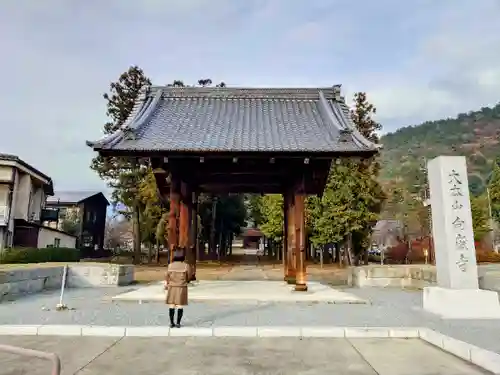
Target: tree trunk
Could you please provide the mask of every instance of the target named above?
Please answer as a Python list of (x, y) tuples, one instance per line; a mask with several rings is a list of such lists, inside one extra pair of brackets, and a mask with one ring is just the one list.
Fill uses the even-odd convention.
[(341, 259), (341, 253), (340, 244), (338, 243), (336, 244), (335, 245), (335, 259), (336, 263), (340, 266), (342, 264)]
[(156, 249), (155, 260), (156, 264), (159, 264), (160, 262), (160, 246), (158, 241), (156, 245)]
[(217, 202), (217, 198), (213, 196), (212, 199), (212, 211), (211, 224), (210, 233), (209, 248), (209, 252), (212, 256), (215, 253), (216, 249), (216, 214)]
[(234, 234), (235, 233), (231, 233), (229, 241), (230, 241), (229, 246), (229, 255), (232, 255), (233, 246)]
[(148, 246), (148, 263), (149, 265), (152, 261), (153, 257), (153, 245), (151, 242)]
[(133, 233), (134, 237), (133, 242), (134, 251), (133, 262), (135, 264), (140, 264), (142, 259), (141, 246), (140, 220), (140, 214), (138, 206), (136, 204), (133, 210)]

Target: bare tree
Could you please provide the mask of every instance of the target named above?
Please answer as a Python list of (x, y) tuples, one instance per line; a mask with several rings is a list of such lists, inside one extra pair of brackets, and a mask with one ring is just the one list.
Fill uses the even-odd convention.
[(109, 249), (128, 249), (133, 239), (132, 223), (128, 220), (122, 217), (112, 217), (107, 220), (106, 224), (105, 233), (105, 247)]

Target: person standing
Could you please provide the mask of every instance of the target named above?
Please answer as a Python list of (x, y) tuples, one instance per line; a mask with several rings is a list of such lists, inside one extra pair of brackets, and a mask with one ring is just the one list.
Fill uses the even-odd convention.
[[(190, 279), (189, 265), (185, 263), (185, 252), (178, 250), (174, 252), (173, 262), (169, 264), (166, 275), (165, 284), (165, 288), (167, 291), (166, 302), (169, 306), (170, 327), (173, 328), (175, 327), (180, 328), (184, 310), (184, 307), (188, 305), (188, 283)], [(175, 314), (175, 310), (177, 310), (177, 317), (176, 322), (174, 322)]]

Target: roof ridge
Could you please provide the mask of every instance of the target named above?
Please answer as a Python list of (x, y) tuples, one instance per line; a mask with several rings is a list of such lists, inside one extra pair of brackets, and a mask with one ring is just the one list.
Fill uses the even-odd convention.
[(305, 88), (295, 87), (276, 87), (272, 88), (268, 87), (222, 87), (185, 87), (151, 86), (151, 93), (155, 91), (162, 90), (164, 97), (187, 97), (230, 98), (270, 98), (301, 99), (311, 99), (318, 100), (320, 91), (324, 92), (329, 99), (335, 99), (338, 85), (331, 87), (309, 87)]
[(139, 91), (138, 97), (135, 99), (133, 108), (131, 112), (127, 118), (121, 126), (114, 132), (110, 134), (106, 134), (96, 141), (86, 141), (86, 145), (92, 147), (97, 147), (101, 146), (105, 144), (112, 145), (118, 143), (122, 138), (133, 123), (138, 117), (142, 116), (147, 109), (146, 103), (150, 104), (152, 100), (148, 100), (148, 95), (151, 90), (151, 85), (143, 85)]
[(348, 124), (349, 128), (352, 132), (353, 138), (355, 142), (368, 148), (374, 148), (378, 150), (382, 149), (384, 147), (380, 144), (378, 144), (371, 141), (362, 134), (352, 120), (349, 108), (345, 101), (340, 101), (336, 103), (340, 108), (340, 109), (344, 114)]

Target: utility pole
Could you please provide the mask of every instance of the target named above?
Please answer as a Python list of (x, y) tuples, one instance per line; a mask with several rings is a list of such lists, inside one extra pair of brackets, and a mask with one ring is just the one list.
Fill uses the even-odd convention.
[(494, 252), (498, 252), (498, 250), (496, 246), (496, 238), (495, 227), (495, 223), (493, 219), (492, 212), (490, 194), (489, 189), (487, 186), (486, 188), (488, 204), (489, 219), (491, 231), (491, 241)]

